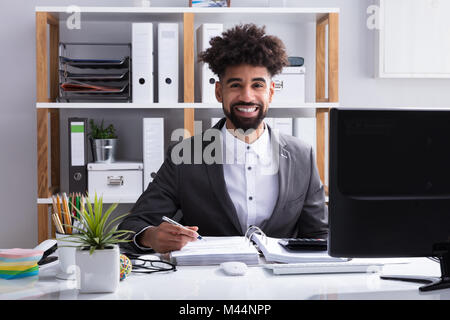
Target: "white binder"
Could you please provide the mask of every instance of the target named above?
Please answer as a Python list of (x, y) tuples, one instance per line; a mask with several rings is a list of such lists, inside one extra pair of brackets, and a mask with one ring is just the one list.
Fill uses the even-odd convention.
[(302, 118), (294, 118), (294, 136), (306, 142), (312, 146), (315, 153), (316, 153), (316, 118), (312, 117), (304, 117)]
[[(217, 100), (215, 96), (215, 84), (218, 80), (218, 78), (210, 69), (208, 64), (204, 63), (199, 63), (198, 66), (198, 80), (197, 85), (199, 89), (195, 91), (200, 93), (200, 96), (196, 99), (204, 103), (217, 103)], [(197, 52), (199, 53), (205, 50), (210, 47), (209, 43), (210, 39), (216, 36), (220, 36), (223, 31), (223, 24), (212, 24), (208, 23), (206, 24), (202, 24), (197, 30)]]
[(132, 93), (133, 103), (153, 103), (153, 89), (154, 85), (153, 74), (153, 23), (133, 23), (132, 26)]
[(289, 135), (293, 136), (293, 129), (292, 118), (276, 118), (266, 117), (263, 121), (273, 129), (271, 130), (276, 130), (280, 133)]
[(158, 26), (158, 102), (169, 102), (178, 103), (179, 76), (178, 73), (179, 57), (178, 23), (159, 23)]
[(147, 189), (148, 185), (153, 179), (154, 176), (160, 168), (163, 163), (164, 159), (164, 118), (143, 118), (143, 162), (144, 166), (143, 170), (144, 178), (144, 190)]

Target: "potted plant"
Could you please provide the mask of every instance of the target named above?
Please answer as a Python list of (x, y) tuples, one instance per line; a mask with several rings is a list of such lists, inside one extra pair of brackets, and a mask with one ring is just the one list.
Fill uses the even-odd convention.
[(93, 119), (90, 119), (90, 123), (91, 131), (89, 134), (91, 142), (93, 157), (95, 162), (110, 163), (115, 161), (115, 156), (117, 140), (117, 135), (116, 135), (114, 126), (111, 124), (105, 128), (103, 118), (100, 125), (100, 126), (95, 123)]
[(98, 200), (95, 194), (94, 204), (86, 197), (87, 206), (78, 210), (75, 206), (74, 208), (78, 214), (71, 216), (79, 222), (72, 226), (76, 231), (71, 236), (71, 242), (79, 243), (78, 244), (75, 254), (76, 265), (80, 268), (80, 292), (88, 292), (92, 293), (107, 292), (113, 292), (117, 289), (120, 278), (120, 255), (118, 243), (131, 241), (124, 239), (125, 235), (134, 231), (121, 230), (117, 230), (118, 225), (116, 222), (127, 214), (121, 215), (108, 222), (108, 218), (116, 208), (118, 204), (114, 202), (103, 214), (103, 200), (101, 196)]

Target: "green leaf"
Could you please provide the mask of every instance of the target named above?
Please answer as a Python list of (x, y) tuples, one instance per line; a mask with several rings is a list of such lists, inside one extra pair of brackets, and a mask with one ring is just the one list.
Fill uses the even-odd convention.
[(71, 226), (73, 230), (79, 232), (71, 235), (72, 239), (68, 240), (69, 241), (80, 244), (79, 247), (89, 248), (91, 253), (97, 249), (102, 249), (106, 246), (113, 245), (119, 243), (132, 241), (127, 239), (123, 239), (126, 235), (134, 232), (127, 230), (117, 230), (118, 226), (117, 221), (130, 213), (122, 214), (110, 221), (108, 221), (112, 213), (117, 207), (119, 203), (114, 203), (103, 213), (103, 196), (98, 197), (95, 193), (94, 203), (90, 201), (89, 194), (86, 198), (86, 205), (82, 210), (75, 209), (79, 216), (74, 215), (72, 216), (74, 220), (79, 222), (79, 224)]

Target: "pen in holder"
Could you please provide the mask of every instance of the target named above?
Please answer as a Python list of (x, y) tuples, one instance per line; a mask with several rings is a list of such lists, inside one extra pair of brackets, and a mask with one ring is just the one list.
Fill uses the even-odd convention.
[(58, 247), (57, 251), (60, 269), (56, 276), (58, 279), (67, 280), (76, 280), (76, 268), (75, 255), (76, 247), (77, 243), (71, 241), (76, 239), (66, 234), (56, 233), (57, 247)]
[(79, 194), (72, 194), (68, 197), (64, 192), (62, 196), (58, 195), (52, 196), (53, 209), (52, 218), (56, 231), (55, 235), (56, 237), (58, 249), (57, 251), (60, 269), (56, 277), (59, 279), (67, 280), (76, 279), (76, 273), (75, 252), (78, 245), (75, 237), (71, 237), (72, 234), (77, 233), (81, 225), (77, 219), (78, 215), (77, 210), (81, 210), (84, 209), (84, 197)]

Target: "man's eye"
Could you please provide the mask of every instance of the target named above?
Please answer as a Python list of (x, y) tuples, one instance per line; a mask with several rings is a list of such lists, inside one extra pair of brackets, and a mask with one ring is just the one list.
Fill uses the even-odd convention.
[(240, 86), (239, 83), (233, 83), (229, 86), (232, 88), (236, 88)]
[(265, 86), (261, 83), (256, 83), (255, 82), (254, 87), (258, 88), (262, 88)]

